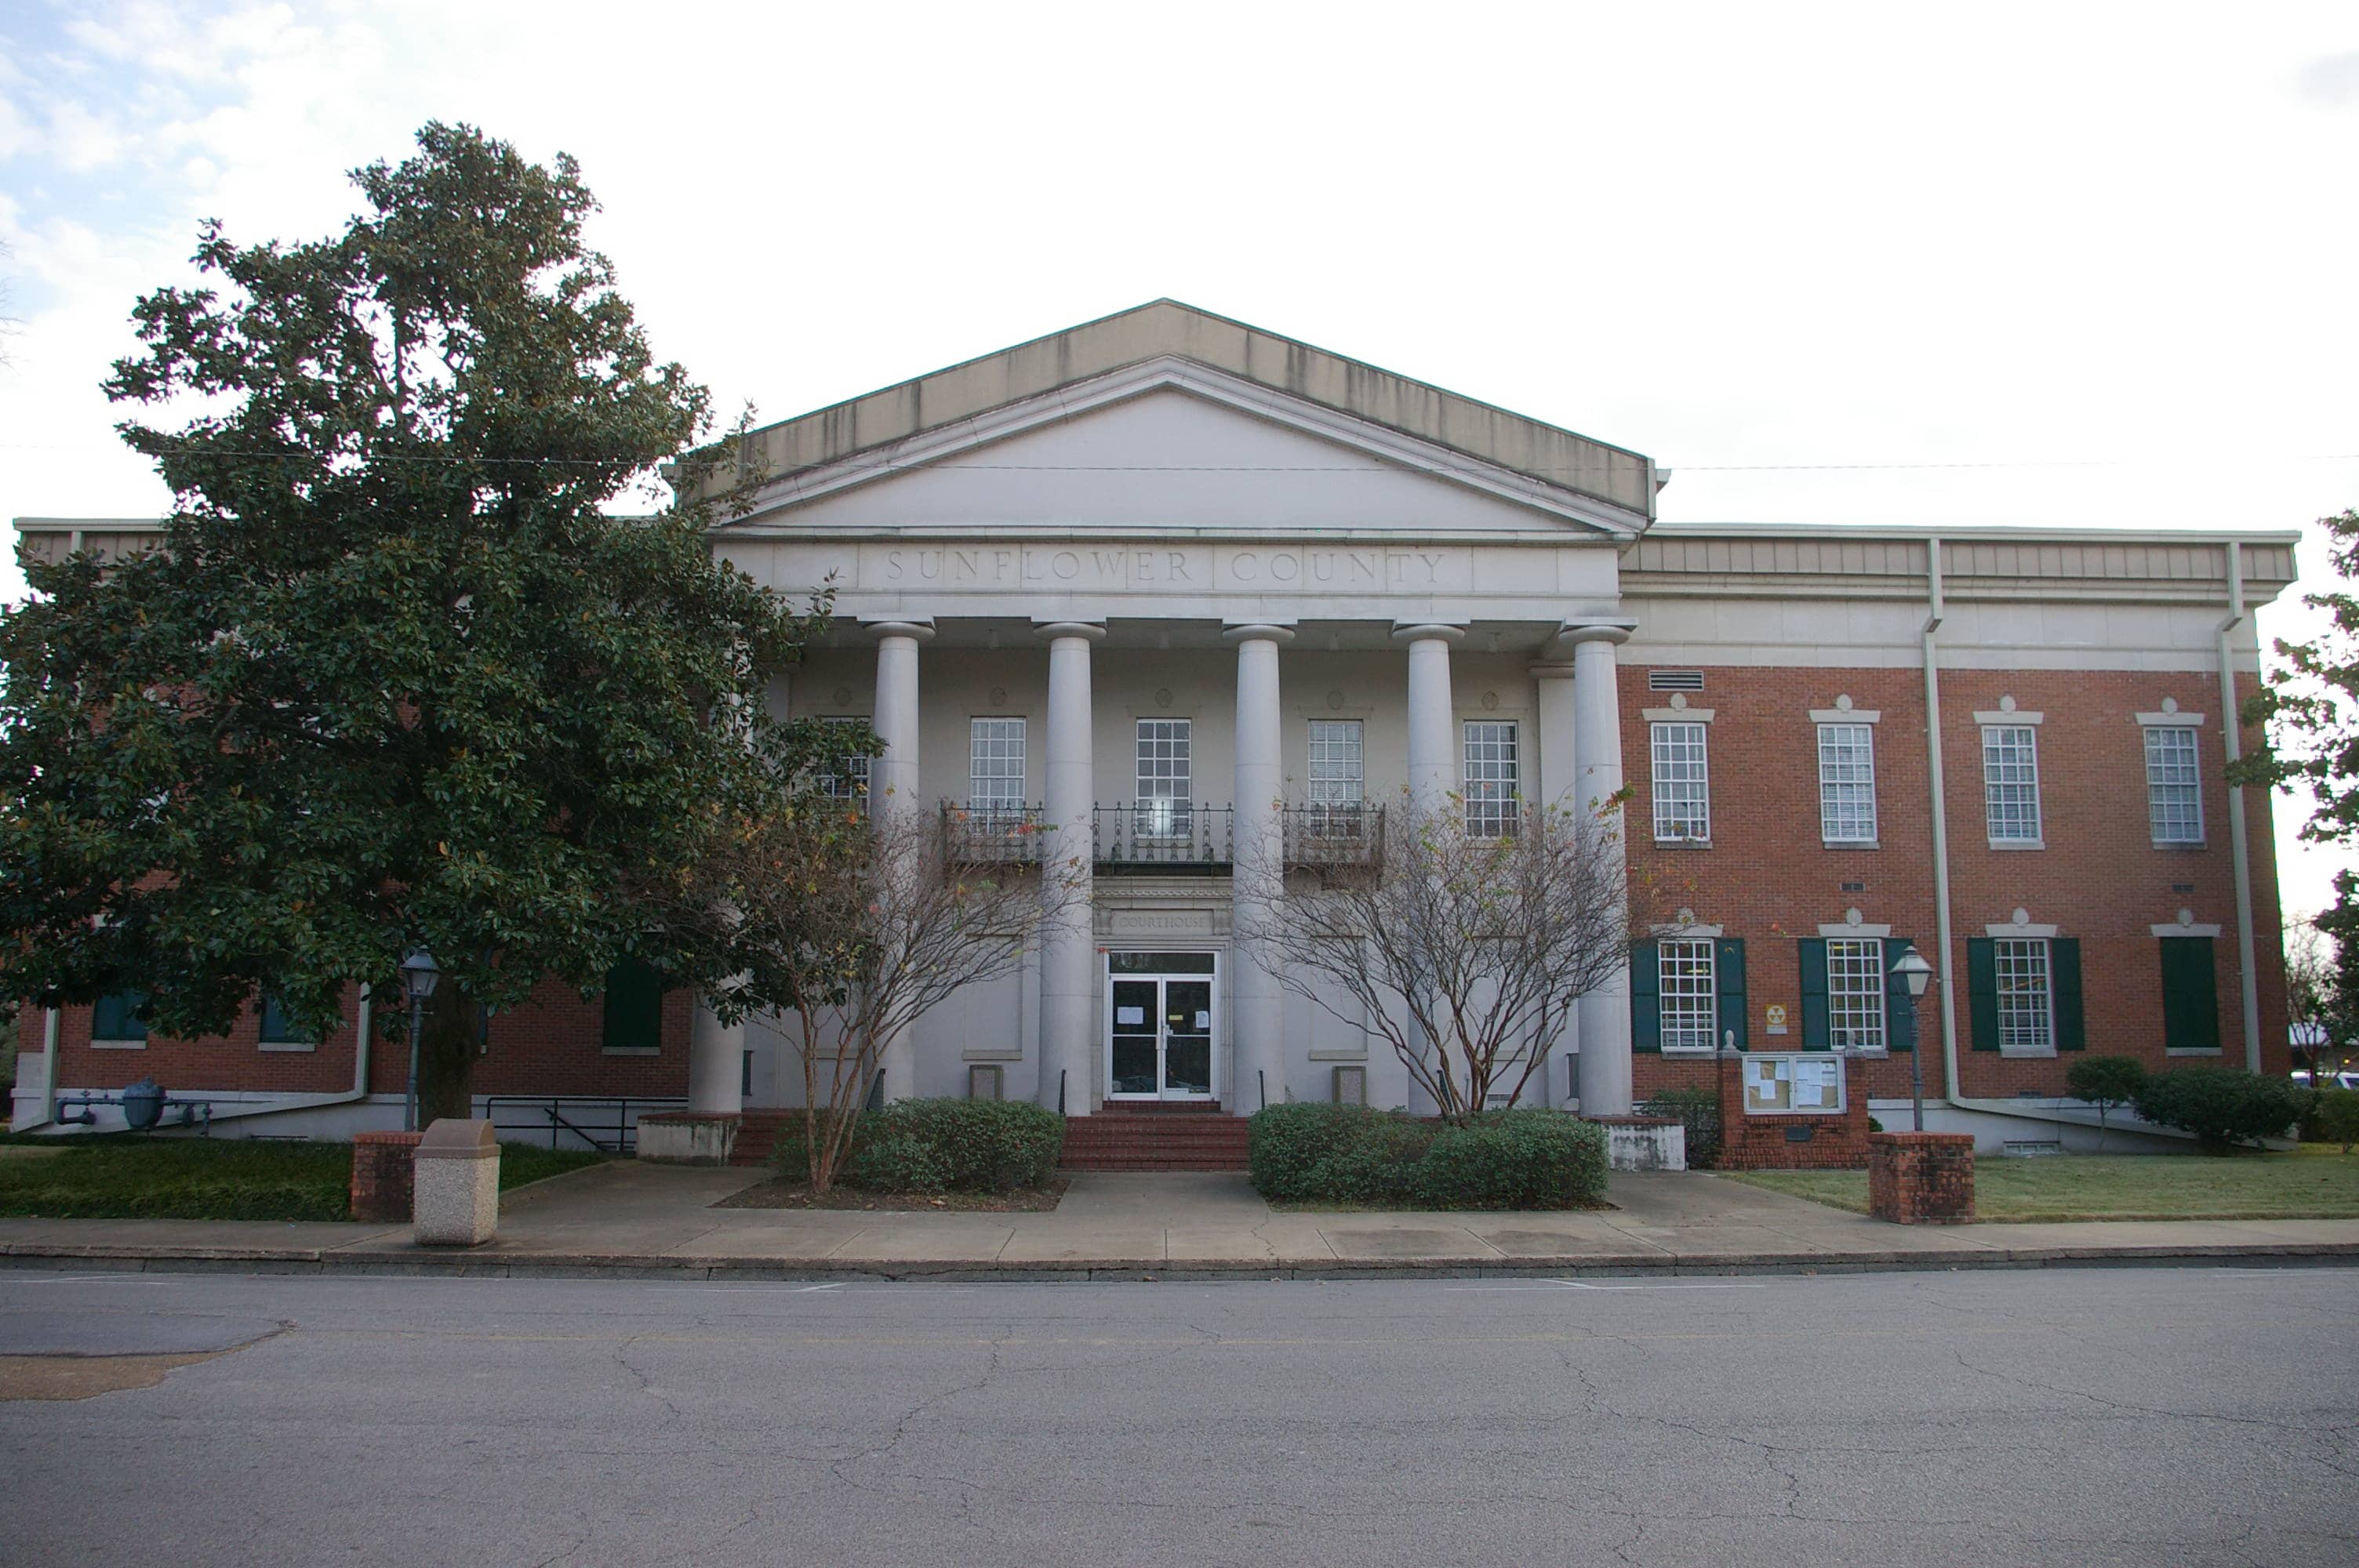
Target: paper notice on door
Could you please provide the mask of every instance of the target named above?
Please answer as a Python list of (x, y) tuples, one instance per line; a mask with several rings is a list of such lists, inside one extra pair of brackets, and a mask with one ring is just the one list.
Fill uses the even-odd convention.
[(1115, 1022), (1117, 1025), (1143, 1025), (1145, 1022), (1145, 1008), (1140, 1006), (1127, 1007), (1118, 1006), (1115, 1010)]
[(1208, 1011), (1198, 1011), (1194, 1016), (1194, 1030), (1201, 1032), (1209, 1032), (1211, 1025), (1211, 1015)]

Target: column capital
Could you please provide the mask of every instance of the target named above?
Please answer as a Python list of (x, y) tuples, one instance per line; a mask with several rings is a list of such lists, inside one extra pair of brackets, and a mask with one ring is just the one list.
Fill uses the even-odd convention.
[(1104, 622), (1072, 620), (1043, 620), (1035, 618), (1034, 633), (1042, 639), (1052, 641), (1062, 638), (1080, 637), (1093, 641), (1103, 640), (1106, 633)]
[(1617, 645), (1626, 642), (1636, 630), (1636, 621), (1599, 619), (1564, 622), (1555, 641), (1562, 644), (1574, 645), (1592, 642)]
[(921, 642), (930, 638), (936, 633), (932, 617), (917, 617), (864, 616), (859, 618), (859, 623), (864, 631), (881, 638), (898, 636), (910, 638)]
[(1282, 647), (1292, 641), (1296, 634), (1290, 623), (1255, 622), (1235, 622), (1224, 623), (1222, 634), (1223, 640), (1233, 644), (1254, 641), (1270, 641)]
[(1468, 631), (1464, 623), (1438, 622), (1396, 621), (1391, 635), (1394, 642), (1406, 643), (1436, 640), (1452, 643), (1463, 640)]

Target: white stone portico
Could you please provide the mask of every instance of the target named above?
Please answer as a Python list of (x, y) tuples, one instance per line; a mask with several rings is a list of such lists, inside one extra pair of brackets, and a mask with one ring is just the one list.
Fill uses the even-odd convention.
[[(1432, 801), (1461, 786), (1478, 750), (1524, 799), (1591, 803), (1620, 786), (1614, 650), (1631, 630), (1619, 593), (1619, 554), (1648, 526), (1658, 476), (1644, 458), (1165, 301), (755, 434), (744, 454), (766, 478), (750, 512), (715, 531), (715, 552), (783, 593), (834, 587), (835, 633), (773, 698), (793, 717), (868, 718), (886, 744), (869, 782), (878, 809), (967, 809), (981, 786), (1038, 814), (1053, 856), (1095, 868), (1087, 897), (1047, 927), (1026, 972), (937, 1011), (885, 1054), (886, 1096), (964, 1094), (971, 1064), (1000, 1066), (1006, 1093), (1084, 1116), (1112, 1098), (1210, 1098), (1240, 1115), (1285, 1098), (1328, 1098), (1336, 1064), (1365, 1066), (1370, 1103), (1413, 1105), (1406, 1072), (1375, 1038), (1279, 988), (1250, 942), (1255, 908), (1283, 892), (1278, 845), (1314, 783), (1332, 799), (1346, 747), (1354, 802)], [(761, 1022), (730, 1032), (701, 1019), (691, 1043), (691, 1109), (787, 1104), (799, 1081), (787, 1042)], [(1601, 995), (1554, 1051), (1580, 1054), (1582, 1108), (1626, 1112), (1630, 1081), (1626, 1001)], [(1551, 1062), (1530, 1092), (1563, 1104), (1575, 1076)]]

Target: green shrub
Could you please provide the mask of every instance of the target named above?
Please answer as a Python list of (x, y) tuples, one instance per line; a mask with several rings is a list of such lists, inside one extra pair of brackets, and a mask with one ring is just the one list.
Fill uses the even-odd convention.
[(2291, 1082), (2223, 1067), (2195, 1066), (2147, 1076), (2133, 1100), (2138, 1114), (2148, 1122), (2190, 1132), (2209, 1151), (2221, 1152), (2234, 1144), (2283, 1134), (2301, 1112), (2303, 1095)]
[(1563, 1112), (1534, 1108), (1485, 1112), (1461, 1128), (1351, 1106), (1290, 1104), (1268, 1107), (1250, 1119), (1250, 1163), (1255, 1187), (1272, 1201), (1367, 1203), (1443, 1208), (1561, 1208), (1593, 1204), (1603, 1194), (1606, 1179), (1606, 1142), (1603, 1129)]
[[(915, 1192), (1004, 1192), (1047, 1184), (1055, 1170), (1064, 1140), (1064, 1119), (1028, 1102), (939, 1098), (901, 1100), (861, 1115), (838, 1177), (843, 1184), (875, 1190)], [(783, 1176), (792, 1182), (808, 1177), (804, 1119), (796, 1118), (781, 1130), (775, 1159)]]
[(2359, 1143), (2359, 1090), (2331, 1087), (2316, 1092), (2312, 1108), (2321, 1141), (2340, 1144), (2343, 1153), (2349, 1154)]
[(2143, 1065), (2132, 1056), (2098, 1054), (2073, 1060), (2066, 1074), (2069, 1092), (2075, 1098), (2102, 1108), (2135, 1103), (2148, 1076)]
[(1607, 1142), (1603, 1128), (1562, 1112), (1536, 1108), (1484, 1113), (1466, 1125), (1442, 1128), (1416, 1168), (1415, 1191), (1419, 1201), (1428, 1207), (1546, 1209), (1584, 1206), (1602, 1199), (1607, 1182)]
[(1680, 1120), (1684, 1126), (1687, 1165), (1691, 1169), (1709, 1169), (1715, 1162), (1723, 1140), (1718, 1091), (1711, 1086), (1692, 1085), (1660, 1091), (1636, 1108), (1641, 1114)]
[(1312, 1195), (1311, 1173), (1328, 1156), (1366, 1137), (1366, 1129), (1390, 1114), (1357, 1106), (1289, 1101), (1266, 1107), (1248, 1119), (1248, 1155), (1250, 1177), (1256, 1190), (1274, 1201), (1300, 1201)]

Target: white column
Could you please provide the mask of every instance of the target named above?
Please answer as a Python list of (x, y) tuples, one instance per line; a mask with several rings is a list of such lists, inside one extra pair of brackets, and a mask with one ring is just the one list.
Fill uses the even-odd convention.
[(688, 1111), (698, 1114), (737, 1115), (743, 1111), (743, 1059), (745, 1033), (745, 1023), (723, 1025), (701, 995), (691, 1017), (689, 1054)]
[[(1537, 699), (1538, 763), (1535, 804), (1544, 811), (1571, 817), (1582, 812), (1577, 787), (1579, 775), (1574, 740), (1576, 729), (1575, 667), (1570, 660), (1542, 662), (1532, 666)], [(1559, 1105), (1565, 1097), (1568, 1074), (1561, 1061), (1577, 1056), (1579, 1051), (1578, 1003), (1564, 1021), (1539, 1076), (1538, 1100), (1542, 1105)]]
[(1285, 626), (1256, 623), (1230, 626), (1223, 633), (1238, 650), (1234, 790), (1233, 935), (1229, 984), (1234, 1080), (1225, 1093), (1231, 1111), (1241, 1116), (1286, 1099), (1283, 992), (1257, 941), (1268, 907), (1283, 895), (1283, 781), (1279, 650), (1294, 634)]
[[(1091, 885), (1093, 849), (1093, 733), (1091, 643), (1105, 635), (1103, 624), (1064, 622), (1041, 624), (1037, 631), (1049, 641), (1048, 711), (1043, 799), (1048, 836), (1041, 939), (1040, 1066), (1039, 1103), (1051, 1110), (1061, 1108), (1069, 1117), (1090, 1114), (1099, 1088), (1094, 1067), (1101, 1000), (1093, 928)], [(1065, 885), (1049, 892), (1050, 876), (1064, 878)]]
[(1408, 644), (1408, 783), (1411, 804), (1419, 812), (1440, 811), (1459, 784), (1459, 757), (1451, 676), (1450, 645), (1465, 635), (1464, 627), (1444, 623), (1401, 623), (1395, 626), (1394, 640)]
[[(1623, 785), (1623, 772), (1615, 647), (1631, 633), (1626, 623), (1568, 626), (1561, 640), (1572, 643), (1574, 669), (1572, 743), (1576, 773), (1575, 798), (1583, 813), (1597, 813)], [(1581, 999), (1577, 1010), (1581, 1058), (1581, 1105), (1586, 1114), (1626, 1114), (1632, 1109), (1632, 1073), (1627, 964), (1605, 985)], [(1625, 845), (1631, 814), (1624, 812)]]
[[(864, 621), (865, 628), (878, 635), (877, 668), (872, 724), (884, 748), (871, 762), (868, 807), (880, 824), (904, 824), (924, 810), (919, 784), (919, 643), (934, 634), (930, 620)], [(914, 1042), (906, 1027), (883, 1041), (878, 1064), (884, 1075), (884, 1097), (887, 1101), (914, 1097), (917, 1091)]]

